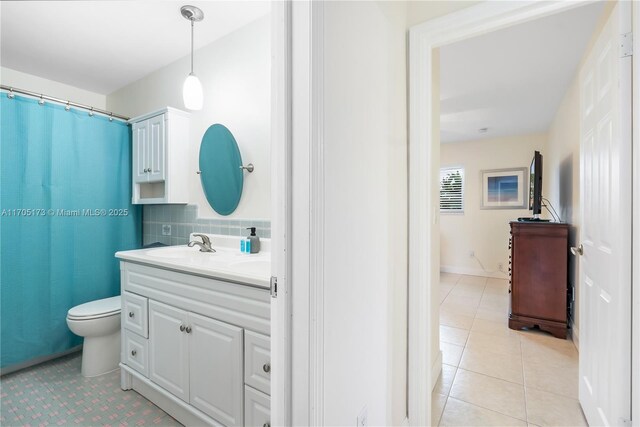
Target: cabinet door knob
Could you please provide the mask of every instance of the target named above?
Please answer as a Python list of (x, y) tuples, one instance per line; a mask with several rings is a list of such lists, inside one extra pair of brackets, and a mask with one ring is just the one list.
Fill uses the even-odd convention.
[(132, 356), (136, 356), (137, 352), (136, 350), (132, 350), (131, 353)]
[(269, 423), (265, 423), (264, 422), (263, 427), (270, 427), (270, 424)]
[(134, 312), (129, 312), (129, 314), (128, 314), (130, 318), (133, 318), (134, 316)]
[(187, 326), (185, 330), (188, 334), (192, 332), (192, 328), (189, 326)]
[(180, 325), (179, 329), (180, 329), (181, 332), (184, 332), (185, 331), (185, 327), (184, 325)]
[(269, 373), (270, 371), (270, 363), (265, 363), (263, 366), (263, 370), (265, 373)]

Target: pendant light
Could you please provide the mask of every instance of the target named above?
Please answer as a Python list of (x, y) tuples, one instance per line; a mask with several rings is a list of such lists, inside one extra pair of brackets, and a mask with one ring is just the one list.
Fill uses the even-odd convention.
[(204, 15), (201, 9), (197, 7), (189, 5), (185, 5), (180, 9), (183, 17), (191, 22), (191, 71), (184, 82), (183, 87), (183, 99), (185, 107), (190, 110), (201, 110), (203, 105), (203, 92), (202, 85), (200, 81), (193, 71), (193, 58), (194, 40), (193, 36), (194, 32), (194, 23), (204, 20)]

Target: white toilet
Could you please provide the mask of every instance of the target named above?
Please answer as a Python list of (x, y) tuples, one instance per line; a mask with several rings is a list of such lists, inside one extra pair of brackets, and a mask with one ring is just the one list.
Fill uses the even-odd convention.
[(81, 372), (84, 377), (91, 377), (101, 375), (114, 370), (118, 367), (120, 359), (121, 296), (112, 297), (93, 301), (76, 306), (69, 310), (66, 318), (69, 329), (76, 335), (84, 337)]

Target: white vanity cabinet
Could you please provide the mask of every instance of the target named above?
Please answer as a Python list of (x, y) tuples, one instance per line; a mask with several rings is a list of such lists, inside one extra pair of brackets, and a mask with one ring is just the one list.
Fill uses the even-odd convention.
[(122, 364), (122, 389), (135, 389), (185, 425), (217, 425), (232, 426), (269, 425), (270, 361), (269, 325), (270, 321), (270, 290), (124, 261), (120, 263), (123, 301)]
[(143, 115), (129, 120), (132, 126), (132, 162), (133, 184), (132, 200), (134, 204), (186, 203), (188, 166), (187, 149), (189, 142), (189, 113), (168, 107), (162, 110)]

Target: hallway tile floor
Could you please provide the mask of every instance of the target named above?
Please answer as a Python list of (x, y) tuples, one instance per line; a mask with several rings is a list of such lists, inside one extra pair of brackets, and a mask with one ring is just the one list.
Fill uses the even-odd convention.
[(124, 391), (120, 389), (120, 370), (94, 378), (85, 378), (80, 374), (81, 354), (77, 353), (0, 377), (0, 426), (182, 426), (178, 422), (152, 403), (134, 391)]
[(448, 426), (587, 426), (578, 401), (578, 353), (572, 341), (558, 339), (539, 331), (514, 331), (507, 327), (509, 305), (507, 280), (445, 273), (441, 273), (440, 294), (440, 339), (443, 356), (443, 369), (435, 387), (432, 399), (432, 425)]

